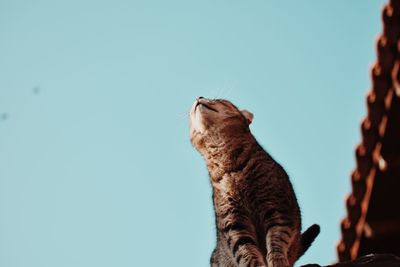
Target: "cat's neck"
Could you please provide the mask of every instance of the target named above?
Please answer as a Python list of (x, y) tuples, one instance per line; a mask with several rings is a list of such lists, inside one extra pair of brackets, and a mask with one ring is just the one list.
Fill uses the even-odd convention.
[(220, 179), (223, 175), (239, 171), (244, 168), (245, 164), (249, 161), (254, 150), (254, 147), (259, 145), (258, 144), (250, 132), (248, 135), (239, 136), (228, 138), (217, 138), (211, 142), (207, 143), (205, 146), (205, 151), (203, 155), (206, 161), (208, 170), (210, 174), (212, 180), (216, 180)]

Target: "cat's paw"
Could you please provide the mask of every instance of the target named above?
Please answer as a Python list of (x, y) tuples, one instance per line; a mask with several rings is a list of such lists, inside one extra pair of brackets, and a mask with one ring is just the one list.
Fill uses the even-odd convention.
[(290, 265), (288, 261), (285, 257), (279, 256), (274, 256), (276, 257), (271, 257), (268, 261), (268, 267), (290, 267)]
[(268, 267), (290, 267), (289, 263), (287, 261), (281, 260), (276, 260), (278, 261), (274, 261), (271, 265), (269, 263)]

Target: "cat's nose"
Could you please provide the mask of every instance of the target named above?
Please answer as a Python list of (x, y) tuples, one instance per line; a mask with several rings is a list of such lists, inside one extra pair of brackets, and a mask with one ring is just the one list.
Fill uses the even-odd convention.
[(204, 99), (204, 97), (200, 96), (195, 99), (198, 101), (202, 99)]

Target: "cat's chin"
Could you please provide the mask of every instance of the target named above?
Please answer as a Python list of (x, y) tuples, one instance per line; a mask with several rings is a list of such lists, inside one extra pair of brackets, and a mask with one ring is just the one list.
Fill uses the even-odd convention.
[(205, 127), (203, 121), (202, 114), (201, 116), (200, 112), (191, 112), (190, 117), (190, 131), (191, 135), (196, 134), (203, 134), (205, 131)]

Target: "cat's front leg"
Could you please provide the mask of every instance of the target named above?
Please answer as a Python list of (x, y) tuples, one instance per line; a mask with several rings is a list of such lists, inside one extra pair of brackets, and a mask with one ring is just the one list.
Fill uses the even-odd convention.
[(238, 215), (235, 216), (231, 214), (222, 221), (222, 226), (220, 230), (224, 235), (227, 245), (236, 264), (241, 267), (267, 267), (263, 256), (259, 249), (257, 241), (254, 227), (250, 221), (246, 217)]
[(293, 236), (291, 228), (286, 226), (274, 226), (269, 229), (267, 233), (266, 239), (267, 251), (267, 255), (266, 259), (269, 267), (289, 267), (291, 266), (288, 259), (288, 252), (289, 246), (292, 240), (292, 236)]

